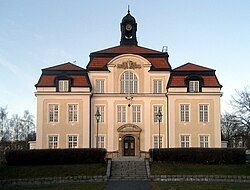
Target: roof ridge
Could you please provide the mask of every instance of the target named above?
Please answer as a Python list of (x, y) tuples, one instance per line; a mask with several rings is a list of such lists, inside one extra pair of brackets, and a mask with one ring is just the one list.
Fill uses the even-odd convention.
[(56, 70), (57, 67), (65, 66), (66, 65), (70, 65), (75, 67), (81, 70), (85, 70), (85, 69), (77, 65), (70, 62), (65, 62), (67, 63), (64, 63), (53, 66), (42, 69), (43, 70)]
[[(151, 54), (154, 53), (163, 53), (163, 52), (156, 50), (141, 46), (135, 45), (117, 45), (119, 46), (115, 46), (108, 48), (97, 51), (92, 52), (91, 54), (100, 53), (106, 53), (108, 54), (113, 52), (106, 52), (113, 49), (115, 49), (125, 47), (134, 47), (147, 50), (152, 52), (151, 53)], [(147, 54), (146, 52), (145, 54)]]
[[(216, 70), (206, 67), (196, 64), (188, 62), (189, 63), (186, 63), (180, 66), (175, 68), (175, 69), (172, 70), (175, 71), (186, 71), (184, 70), (178, 70), (188, 65), (195, 66), (195, 67), (199, 67), (206, 70), (206, 71), (211, 70), (209, 71), (214, 71)], [(191, 70), (186, 70), (189, 71)]]

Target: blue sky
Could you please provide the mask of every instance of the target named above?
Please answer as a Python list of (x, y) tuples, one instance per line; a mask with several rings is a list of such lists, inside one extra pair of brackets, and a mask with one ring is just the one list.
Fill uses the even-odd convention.
[(128, 3), (130, 6), (132, 15), (136, 18), (138, 25), (137, 33), (139, 45), (159, 50), (164, 46), (168, 46), (169, 60), (173, 68), (181, 65), (190, 62), (215, 69), (220, 82), (223, 86), (222, 111), (230, 110), (228, 103), (235, 89), (242, 89), (250, 84), (250, 1), (214, 0), (203, 1), (199, 0), (164, 0), (150, 1), (140, 0), (136, 1), (132, 0), (128, 1), (124, 0), (102, 1), (93, 0), (89, 1), (77, 0), (72, 1), (58, 0), (0, 0), (0, 106), (8, 106), (9, 114), (16, 113), (21, 114), (27, 109), (36, 115), (36, 99), (34, 95), (35, 88), (34, 86), (40, 77), (41, 69), (69, 61), (75, 61), (78, 66), (86, 67), (91, 52), (118, 45), (120, 40), (120, 24), (122, 17), (126, 15)]

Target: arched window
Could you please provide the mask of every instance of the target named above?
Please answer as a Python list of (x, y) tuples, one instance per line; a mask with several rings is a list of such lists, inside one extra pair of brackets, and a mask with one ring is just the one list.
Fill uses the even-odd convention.
[(125, 71), (121, 76), (120, 81), (120, 92), (123, 93), (138, 93), (138, 81), (137, 77), (133, 72), (129, 71)]

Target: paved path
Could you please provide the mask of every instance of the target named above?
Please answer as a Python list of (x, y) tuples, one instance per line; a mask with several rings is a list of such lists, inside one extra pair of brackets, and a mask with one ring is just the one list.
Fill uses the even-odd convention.
[(150, 189), (150, 185), (149, 181), (109, 181), (105, 186), (105, 190), (148, 190)]

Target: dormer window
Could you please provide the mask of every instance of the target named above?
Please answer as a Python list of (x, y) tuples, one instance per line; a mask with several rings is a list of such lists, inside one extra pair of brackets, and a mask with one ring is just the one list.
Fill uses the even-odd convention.
[(199, 92), (199, 81), (189, 81), (189, 92)]
[(69, 90), (69, 80), (59, 80), (58, 82), (58, 86), (59, 92), (68, 92)]

